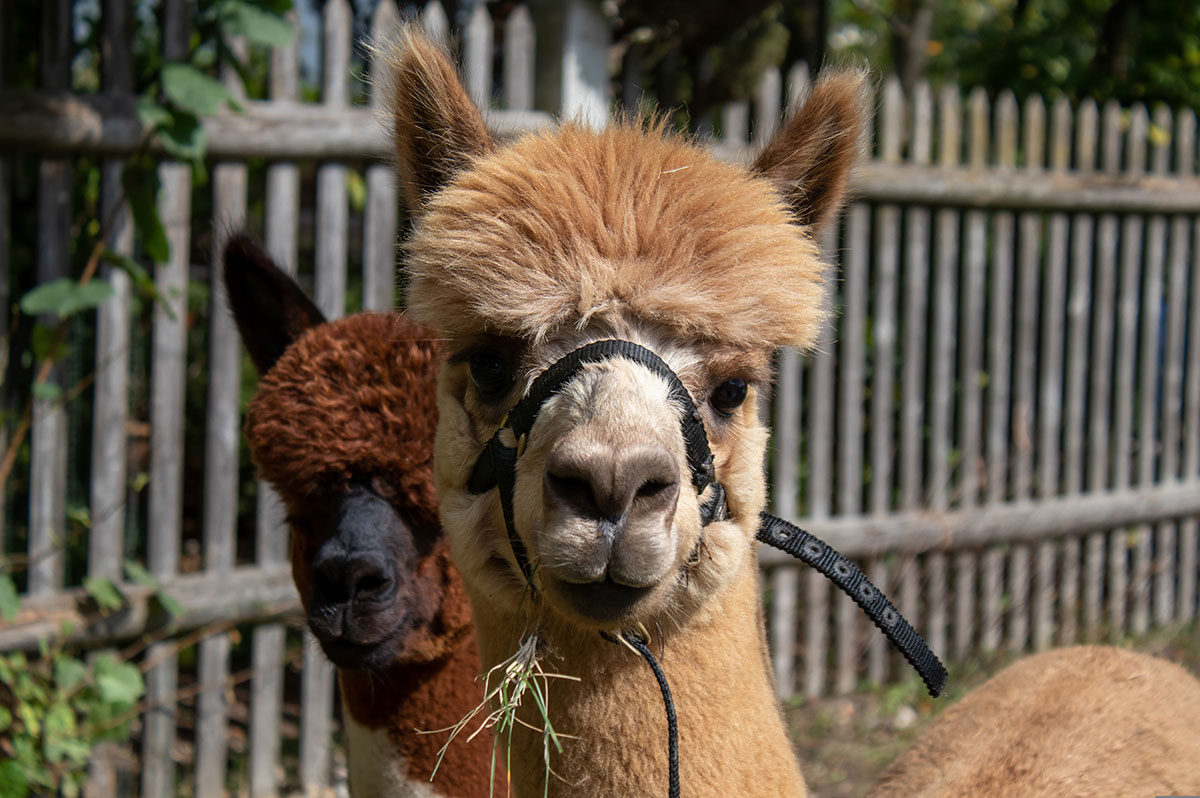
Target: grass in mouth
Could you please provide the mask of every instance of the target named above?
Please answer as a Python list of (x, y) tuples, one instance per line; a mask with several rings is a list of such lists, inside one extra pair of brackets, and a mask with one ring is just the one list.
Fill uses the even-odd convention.
[[(495, 795), (495, 764), (502, 738), (506, 739), (505, 760), (508, 791), (511, 794), (511, 759), (512, 733), (518, 725), (542, 735), (544, 760), (546, 769), (544, 795), (548, 794), (549, 779), (553, 772), (550, 766), (550, 751), (552, 746), (560, 754), (562, 750), (561, 739), (571, 737), (555, 731), (549, 719), (549, 689), (552, 678), (579, 682), (578, 677), (546, 672), (539, 661), (540, 638), (535, 630), (524, 636), (513, 655), (496, 665), (483, 675), (485, 696), (479, 704), (453, 726), (447, 728), (417, 733), (451, 733), (440, 750), (431, 778), (435, 776), (447, 750), (456, 738), (474, 726), (465, 739), (469, 742), (484, 730), (492, 727), (494, 735), (494, 750), (489, 795)], [(522, 703), (531, 698), (541, 718), (540, 728), (519, 718), (517, 713)], [(496, 708), (490, 708), (494, 699)]]

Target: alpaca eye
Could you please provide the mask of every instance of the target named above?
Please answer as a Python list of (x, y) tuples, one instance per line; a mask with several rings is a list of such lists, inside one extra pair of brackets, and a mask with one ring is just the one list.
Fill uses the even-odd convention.
[(497, 352), (490, 350), (482, 350), (471, 355), (469, 359), (470, 376), (481, 398), (487, 401), (498, 399), (506, 393), (513, 383), (513, 374), (506, 360)]
[(747, 384), (745, 380), (740, 378), (735, 378), (723, 382), (714, 389), (710, 397), (710, 403), (717, 412), (725, 416), (730, 416), (745, 400), (747, 393)]

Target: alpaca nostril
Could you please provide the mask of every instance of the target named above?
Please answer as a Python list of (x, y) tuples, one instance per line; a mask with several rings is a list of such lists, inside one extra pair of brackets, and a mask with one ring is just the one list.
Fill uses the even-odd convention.
[(546, 473), (546, 485), (547, 491), (553, 499), (569, 508), (578, 515), (591, 518), (598, 518), (602, 516), (593, 492), (592, 485), (588, 480), (578, 477), (554, 473), (548, 469)]

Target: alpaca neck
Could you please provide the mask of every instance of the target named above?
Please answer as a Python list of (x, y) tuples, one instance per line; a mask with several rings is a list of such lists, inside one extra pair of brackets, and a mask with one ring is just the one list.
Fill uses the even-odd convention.
[(450, 728), (479, 704), (482, 692), (475, 679), (480, 670), (478, 650), (473, 636), (469, 635), (444, 657), (431, 662), (395, 663), (381, 672), (338, 671), (344, 705), (351, 792), (355, 797), (420, 798), (439, 796), (450, 798), (482, 798), (488, 796), (492, 742), (485, 734), (468, 743), (463, 735), (450, 744), (431, 784), (430, 778), (447, 734), (420, 734), (415, 730), (432, 731)]
[[(691, 795), (805, 796), (806, 790), (776, 700), (765, 649), (756, 563), (748, 551), (734, 579), (698, 616), (663, 640), (651, 640), (650, 646), (660, 661), (673, 695), (678, 721), (681, 792)], [(552, 753), (550, 765), (557, 775), (549, 778), (549, 795), (562, 797), (635, 795), (655, 797), (668, 794), (667, 729), (663, 699), (647, 662), (624, 646), (605, 641), (595, 632), (544, 621), (539, 628), (546, 653), (540, 662), (546, 671), (580, 678), (578, 682), (554, 679), (549, 682), (550, 719), (556, 733), (574, 736), (563, 740), (563, 754)], [(485, 670), (511, 656), (514, 639), (510, 631), (524, 629), (524, 620), (503, 611), (484, 596), (473, 597)], [(542, 736), (518, 726), (512, 737), (512, 776), (518, 798), (541, 795), (545, 782)], [(536, 727), (543, 725), (530, 699), (522, 704), (521, 718)], [(500, 739), (501, 757), (509, 741)]]

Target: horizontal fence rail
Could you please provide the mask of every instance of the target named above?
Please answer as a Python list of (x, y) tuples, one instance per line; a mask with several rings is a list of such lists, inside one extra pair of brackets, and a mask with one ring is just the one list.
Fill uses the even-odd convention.
[[(1139, 634), (1196, 617), (1200, 526), (1200, 192), (1194, 112), (1027, 99), (919, 85), (909, 97), (890, 79), (880, 85), (867, 155), (852, 176), (853, 203), (821, 243), (836, 270), (835, 319), (814, 354), (782, 351), (777, 363), (768, 469), (774, 510), (854, 557), (945, 659)], [(37, 283), (72, 273), (73, 171), (97, 162), (110, 249), (148, 266), (162, 301), (140, 305), (129, 275), (105, 264), (99, 273), (115, 290), (86, 326), (90, 350), (65, 357), (53, 381), (87, 383), (76, 402), (35, 401), (22, 506), (6, 493), (0, 520), (0, 553), (30, 564), (20, 613), (0, 628), (0, 650), (33, 650), (49, 639), (104, 650), (144, 637), (148, 709), (138, 732), (139, 767), (119, 788), (97, 776), (97, 798), (140, 790), (141, 795), (221, 795), (238, 767), (249, 795), (318, 794), (340, 785), (344, 766), (329, 743), (338, 730), (334, 673), (304, 630), (287, 560), (288, 533), (279, 499), (250, 473), (239, 433), (244, 359), (226, 307), (218, 256), (230, 230), (248, 227), (330, 316), (397, 305), (396, 249), (406, 217), (391, 169), (385, 105), (369, 53), (356, 47), (351, 3), (330, 0), (321, 7), (319, 74), (303, 102), (297, 44), (272, 49), (266, 100), (240, 100), (244, 110), (205, 117), (206, 178), (195, 183), (191, 167), (168, 160), (137, 120), (126, 5), (104, 2), (101, 35), (107, 53), (99, 94), (71, 91), (70, 0), (52, 0), (38, 91), (0, 87), (0, 256), (8, 297), (14, 252), (33, 252)], [(551, 128), (559, 115), (589, 118), (609, 85), (602, 38), (555, 29), (534, 4), (493, 20), (483, 3), (457, 21), (432, 1), (419, 17), (427, 33), (459, 48), (468, 92), (501, 138)], [(905, 675), (883, 638), (819, 575), (764, 551), (771, 653), (781, 697), (843, 692)], [(696, 124), (718, 156), (745, 164), (809, 90), (808, 68), (765, 72), (750, 103), (732, 103)], [(154, 264), (135, 246), (134, 221), (120, 189), (125, 160), (144, 149), (160, 162), (158, 208), (172, 249), (169, 262)], [(82, 581), (88, 577), (114, 580), (125, 600), (119, 612), (101, 615)], [(402, 15), (393, 0), (382, 0), (366, 27), (382, 39), (395, 32)], [(548, 53), (571, 65), (551, 92), (534, 80)], [(87, 542), (74, 552), (67, 506), (88, 507)], [(36, 229), (17, 229), (15, 198), (36, 194)], [(158, 586), (122, 582), (124, 560), (144, 562)], [(182, 58), (187, 32), (168, 23), (163, 56)], [(187, 2), (163, 0), (165, 21), (186, 13)], [(183, 613), (172, 621), (159, 596), (176, 600)], [(0, 303), (0, 332), (9, 333), (8, 301)], [(236, 96), (242, 84), (226, 69), (220, 76)]]

